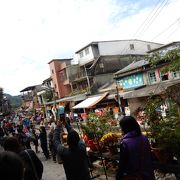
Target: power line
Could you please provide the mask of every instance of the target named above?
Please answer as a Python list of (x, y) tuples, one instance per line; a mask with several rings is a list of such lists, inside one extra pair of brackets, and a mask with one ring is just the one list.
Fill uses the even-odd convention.
[(163, 34), (168, 30), (174, 25), (178, 22), (180, 22), (180, 18), (179, 18), (175, 21), (165, 29), (158, 34), (153, 38), (150, 40), (152, 41)]
[(146, 18), (141, 24), (137, 30), (133, 35), (134, 38), (136, 35), (136, 33), (137, 35), (143, 25), (145, 24), (148, 19), (154, 11), (158, 5), (160, 1), (161, 0), (159, 0), (157, 4), (156, 4), (154, 8), (149, 14)]
[[(145, 32), (157, 17), (168, 2), (168, 0), (163, 0), (163, 1), (160, 5), (159, 2), (157, 3), (155, 7), (150, 13), (140, 26), (134, 35), (134, 37), (137, 33), (138, 35), (137, 36), (138, 37)], [(124, 48), (121, 52), (122, 53), (123, 53), (127, 52), (128, 48), (129, 47), (125, 47), (130, 44), (128, 43), (127, 43)], [(139, 34), (138, 33), (138, 31), (141, 29), (141, 31), (140, 30)], [(142, 30), (141, 27), (142, 27), (143, 27)]]
[(144, 27), (140, 32), (137, 37), (138, 37), (146, 32), (146, 31), (154, 21), (163, 9), (167, 4), (168, 2), (168, 0), (163, 0), (163, 1), (160, 5), (156, 10), (152, 16), (150, 18)]

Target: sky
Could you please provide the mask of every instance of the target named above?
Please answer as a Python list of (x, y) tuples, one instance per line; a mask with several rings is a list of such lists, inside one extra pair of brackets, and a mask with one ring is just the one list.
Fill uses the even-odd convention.
[(93, 41), (123, 40), (126, 39), (137, 39), (165, 44), (175, 41), (180, 41), (180, 0), (15, 0), (8, 0), (4, 1), (0, 1), (0, 85), (4, 90), (4, 92), (12, 95), (19, 95), (21, 90), (29, 86), (40, 84), (51, 75), (48, 64), (52, 59), (73, 58), (75, 52), (83, 47)]

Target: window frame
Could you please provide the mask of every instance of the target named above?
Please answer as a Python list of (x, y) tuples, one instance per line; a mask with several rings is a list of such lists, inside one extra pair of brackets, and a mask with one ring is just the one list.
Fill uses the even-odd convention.
[(130, 44), (130, 50), (135, 50), (134, 44)]
[(88, 46), (85, 50), (85, 55), (87, 55), (91, 52), (89, 52), (89, 48)]
[[(155, 70), (153, 71), (154, 70), (148, 72), (148, 80), (150, 84), (153, 84), (157, 82), (156, 70), (155, 72)], [(154, 78), (150, 75), (153, 74), (154, 74), (155, 79), (154, 77), (155, 81), (151, 79), (153, 79)]]
[(83, 51), (79, 52), (80, 59), (81, 58), (85, 55), (84, 54)]

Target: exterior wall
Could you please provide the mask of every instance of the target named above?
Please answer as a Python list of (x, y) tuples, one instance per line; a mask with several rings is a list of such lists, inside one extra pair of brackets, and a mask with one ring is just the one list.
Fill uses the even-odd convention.
[[(94, 74), (110, 73), (114, 73), (118, 71), (128, 65), (134, 61), (134, 59), (138, 60), (143, 58), (142, 57), (133, 55), (134, 56), (123, 56), (117, 55), (115, 56), (106, 56), (100, 57), (100, 58), (97, 63), (95, 68), (95, 72)], [(102, 67), (103, 65), (103, 69)]]
[(145, 105), (147, 101), (147, 97), (140, 97), (142, 98), (138, 98), (128, 99), (128, 103), (130, 111), (131, 115), (132, 114), (136, 111), (138, 107), (143, 107), (141, 108), (145, 107)]
[(59, 62), (57, 61), (51, 61), (53, 62), (49, 63), (50, 71), (53, 84), (56, 95), (56, 96), (60, 98), (61, 97), (60, 94), (60, 86), (58, 78), (58, 72), (60, 69)]
[(107, 74), (103, 74), (94, 76), (93, 81), (92, 93), (96, 93), (98, 88), (105, 84), (106, 83), (112, 80), (113, 78), (113, 74), (111, 73)]
[[(92, 50), (92, 46), (89, 46), (87, 47), (79, 52), (78, 51), (77, 56), (79, 64), (79, 65), (83, 65), (93, 60), (94, 60), (95, 56), (94, 57), (94, 53), (96, 53), (96, 50), (93, 48)], [(86, 55), (85, 51), (88, 47), (89, 51), (88, 55), (87, 53)], [(81, 58), (81, 54), (82, 52), (83, 56)]]
[(67, 96), (68, 96), (71, 91), (71, 88), (69, 84), (69, 80), (68, 79), (62, 80), (61, 79), (60, 75), (62, 71), (66, 72), (66, 68), (67, 64), (71, 64), (70, 63), (69, 59), (68, 61), (53, 60), (55, 61), (51, 61), (49, 64), (51, 75), (51, 79), (52, 77), (53, 84), (57, 97), (60, 98)]
[[(146, 83), (144, 84), (149, 84), (147, 85), (158, 83), (161, 81), (162, 81), (161, 78), (161, 68), (163, 67), (160, 67), (155, 69), (149, 70), (146, 72), (144, 72), (144, 78)], [(168, 80), (164, 80), (164, 81), (168, 81), (169, 80), (170, 81), (176, 79), (180, 77), (180, 72), (177, 72), (177, 77), (175, 77), (173, 76), (173, 72), (169, 72), (165, 74), (169, 75), (168, 76)], [(155, 72), (156, 80), (156, 82), (150, 82), (149, 77), (149, 73), (154, 71)]]
[(70, 82), (74, 80), (75, 80), (79, 70), (79, 65), (71, 65), (67, 67), (66, 66), (67, 78), (68, 78)]
[[(133, 40), (121, 40), (123, 41), (118, 41), (100, 42), (98, 43), (99, 51), (100, 55), (112, 55), (129, 54), (147, 54), (145, 53), (151, 49), (148, 49), (148, 44), (151, 48), (152, 49), (157, 48), (161, 46), (163, 46), (162, 45), (155, 43), (143, 41)], [(132, 51), (130, 48), (130, 44), (132, 44), (134, 45), (134, 49)]]
[(152, 53), (157, 52), (158, 52), (162, 55), (164, 55), (164, 54), (168, 52), (166, 51), (172, 50), (176, 48), (180, 47), (180, 42), (177, 42), (168, 46), (165, 46), (159, 49), (153, 51)]

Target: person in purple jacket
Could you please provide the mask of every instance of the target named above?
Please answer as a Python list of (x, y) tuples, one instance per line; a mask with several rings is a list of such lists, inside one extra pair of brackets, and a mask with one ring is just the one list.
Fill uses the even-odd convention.
[(120, 151), (119, 166), (118, 171), (116, 176), (116, 180), (126, 179), (143, 180), (153, 180), (155, 179), (152, 165), (150, 145), (148, 139), (143, 135), (142, 135), (140, 127), (136, 120), (131, 116), (124, 116), (120, 121), (120, 127), (122, 131), (123, 135), (120, 146)]

